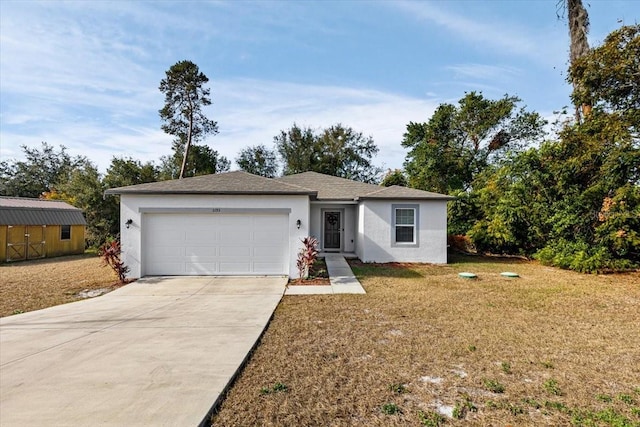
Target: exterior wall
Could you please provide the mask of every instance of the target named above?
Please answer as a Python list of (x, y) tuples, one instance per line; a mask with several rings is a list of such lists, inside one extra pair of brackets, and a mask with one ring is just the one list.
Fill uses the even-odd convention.
[(342, 231), (341, 235), (342, 243), (342, 252), (355, 252), (356, 248), (357, 212), (357, 205), (353, 204), (342, 204), (312, 203), (310, 210), (310, 235), (316, 237), (319, 242), (319, 249), (322, 250), (324, 246), (323, 237), (324, 239), (323, 230), (323, 212), (326, 210), (334, 210), (342, 212)]
[(57, 225), (53, 226), (46, 226), (45, 235), (45, 242), (46, 256), (51, 257), (75, 254), (80, 254), (84, 253), (85, 247), (85, 225), (72, 225), (70, 239), (68, 240), (61, 240), (60, 238), (61, 226)]
[[(28, 233), (33, 233), (37, 231), (37, 241), (44, 240), (44, 257), (54, 257), (67, 255), (80, 254), (84, 253), (85, 247), (85, 225), (71, 225), (71, 235), (69, 240), (60, 240), (60, 225), (54, 225), (43, 226), (33, 225), (26, 226), (22, 225), (17, 225), (12, 228), (18, 231), (15, 232), (21, 235)], [(0, 262), (6, 262), (8, 253), (7, 248), (9, 237), (8, 226), (3, 224), (0, 228)], [(40, 238), (40, 235), (41, 229), (43, 233)], [(13, 239), (18, 237), (14, 234)]]
[[(365, 200), (359, 205), (358, 242), (363, 241), (358, 246), (356, 253), (363, 262), (412, 262), (447, 263), (447, 205), (446, 201), (386, 201)], [(419, 205), (418, 225), (418, 245), (392, 245), (392, 206), (397, 204)]]
[[(130, 269), (128, 276), (132, 278), (139, 278), (145, 274), (142, 255), (143, 243), (144, 214), (140, 210), (147, 208), (174, 208), (191, 209), (196, 208), (217, 209), (227, 209), (286, 208), (291, 209), (289, 216), (289, 245), (288, 252), (290, 277), (297, 277), (298, 273), (296, 265), (297, 254), (302, 245), (301, 239), (310, 234), (309, 228), (310, 220), (308, 195), (286, 196), (276, 195), (272, 196), (218, 195), (136, 195), (121, 195), (120, 204), (120, 213), (122, 260)], [(133, 220), (128, 229), (125, 224), (128, 219)], [(299, 218), (302, 226), (298, 230), (296, 222)]]
[(7, 256), (7, 225), (0, 225), (0, 263), (2, 263), (6, 262)]

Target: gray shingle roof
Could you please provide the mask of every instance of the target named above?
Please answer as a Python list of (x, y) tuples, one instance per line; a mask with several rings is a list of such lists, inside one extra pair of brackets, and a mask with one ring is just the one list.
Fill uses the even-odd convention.
[(180, 179), (149, 183), (116, 188), (106, 190), (104, 194), (228, 194), (251, 195), (255, 194), (278, 195), (316, 195), (315, 191), (277, 180), (255, 175), (241, 171), (206, 175)]
[(383, 199), (446, 200), (453, 200), (453, 197), (446, 195), (398, 186), (384, 187), (377, 185), (364, 183), (338, 177), (323, 174), (315, 172), (305, 172), (278, 178), (278, 180), (316, 190), (318, 200), (331, 200), (335, 201), (342, 200)]
[(240, 171), (215, 174), (108, 189), (104, 194), (226, 194), (249, 195), (255, 194), (278, 195), (308, 195), (318, 200), (345, 201), (355, 201), (363, 199), (379, 199), (452, 200), (452, 197), (436, 193), (396, 186), (388, 187), (383, 187), (319, 173), (315, 172), (306, 172), (274, 179), (267, 178)]
[(0, 225), (86, 225), (86, 221), (81, 210), (61, 201), (23, 198), (5, 197), (0, 197)]

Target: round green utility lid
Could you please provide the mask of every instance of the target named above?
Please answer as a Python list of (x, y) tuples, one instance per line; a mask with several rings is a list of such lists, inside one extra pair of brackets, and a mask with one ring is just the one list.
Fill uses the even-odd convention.
[(512, 278), (517, 278), (520, 276), (517, 273), (513, 272), (503, 272), (502, 271), (501, 276)]
[(462, 272), (458, 274), (460, 277), (470, 279), (477, 278), (477, 275), (473, 273), (467, 272)]

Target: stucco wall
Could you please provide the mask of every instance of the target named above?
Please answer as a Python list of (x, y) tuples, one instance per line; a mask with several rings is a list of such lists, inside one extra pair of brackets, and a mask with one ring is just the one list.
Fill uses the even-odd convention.
[[(309, 202), (307, 196), (248, 196), (208, 195), (122, 195), (120, 203), (120, 214), (122, 257), (124, 262), (130, 269), (128, 276), (132, 278), (137, 278), (144, 274), (142, 251), (143, 251), (142, 232), (144, 225), (144, 215), (141, 210), (152, 208), (181, 208), (185, 209), (198, 208), (228, 208), (241, 209), (264, 208), (272, 209), (283, 208), (291, 209), (289, 216), (289, 245), (288, 252), (290, 277), (297, 277), (296, 257), (301, 245), (301, 239), (309, 235)], [(127, 229), (125, 223), (129, 218), (133, 223)], [(297, 229), (296, 222), (299, 218), (301, 222), (301, 228)]]
[[(376, 201), (366, 200), (361, 202), (359, 213), (358, 247), (357, 252), (360, 259), (365, 262), (414, 262), (447, 263), (447, 205), (445, 201)], [(418, 226), (418, 245), (392, 245), (392, 206), (398, 204), (419, 205)]]
[(343, 229), (342, 234), (342, 252), (354, 252), (356, 247), (357, 213), (356, 214), (357, 205), (353, 204), (337, 204), (311, 203), (310, 235), (316, 237), (319, 242), (319, 249), (323, 249), (323, 216), (322, 212), (326, 210), (334, 210), (342, 212)]

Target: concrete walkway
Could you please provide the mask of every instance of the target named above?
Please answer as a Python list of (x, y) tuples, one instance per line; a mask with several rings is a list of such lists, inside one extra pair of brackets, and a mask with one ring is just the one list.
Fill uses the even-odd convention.
[(324, 259), (326, 263), (331, 286), (289, 286), (286, 291), (286, 295), (303, 295), (326, 294), (365, 294), (366, 292), (354, 275), (344, 256), (336, 254), (326, 254)]
[(100, 297), (0, 319), (0, 425), (4, 427), (37, 425), (64, 426), (106, 425), (113, 426), (197, 426), (205, 417), (245, 360), (266, 326), (285, 290), (286, 278), (249, 278), (179, 277), (143, 279)]

